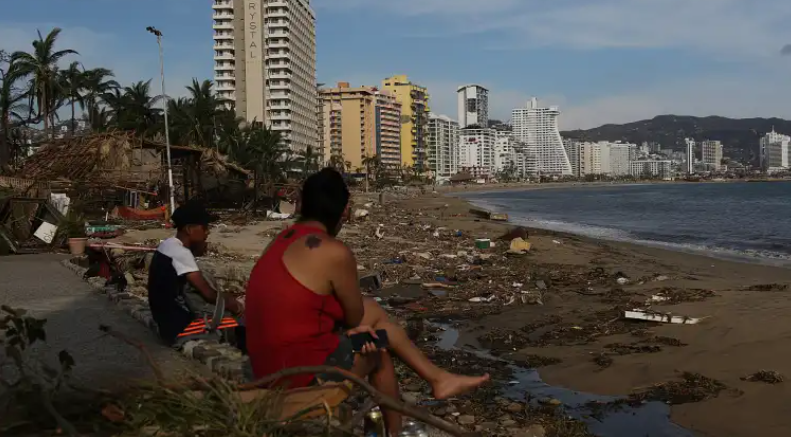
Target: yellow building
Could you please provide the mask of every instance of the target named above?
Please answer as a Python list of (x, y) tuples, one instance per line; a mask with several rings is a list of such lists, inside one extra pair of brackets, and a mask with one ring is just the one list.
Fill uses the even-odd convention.
[(401, 158), (403, 166), (412, 166), (426, 170), (428, 166), (426, 155), (427, 135), (428, 131), (427, 127), (430, 109), (428, 105), (429, 101), (429, 95), (426, 88), (411, 83), (406, 75), (397, 75), (386, 79), (382, 83), (382, 88), (394, 94), (397, 100), (401, 105)]
[(363, 160), (367, 157), (379, 156), (383, 164), (398, 164), (400, 160), (400, 134), (398, 123), (401, 117), (401, 106), (392, 94), (367, 86), (351, 88), (348, 82), (340, 82), (336, 88), (324, 89), (320, 91), (322, 114), (323, 136), (322, 152), (325, 163), (329, 163), (334, 155), (349, 163), (349, 171), (354, 172), (365, 167)]

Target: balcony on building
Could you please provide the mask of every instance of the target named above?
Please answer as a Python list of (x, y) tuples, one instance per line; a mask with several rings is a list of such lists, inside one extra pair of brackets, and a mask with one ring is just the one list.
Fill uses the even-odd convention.
[(231, 21), (223, 21), (221, 22), (214, 22), (213, 27), (213, 29), (218, 30), (232, 30), (234, 29), (233, 22)]

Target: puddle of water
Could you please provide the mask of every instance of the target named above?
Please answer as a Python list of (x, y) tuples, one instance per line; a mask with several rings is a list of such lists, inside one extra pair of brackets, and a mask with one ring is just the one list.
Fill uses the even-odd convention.
[[(587, 404), (591, 402), (608, 403), (625, 398), (590, 394), (548, 385), (541, 380), (538, 371), (508, 364), (513, 373), (514, 380), (519, 384), (504, 386), (502, 395), (516, 401), (523, 401), (529, 396), (540, 399), (552, 398), (561, 401), (568, 415), (585, 423), (591, 433), (604, 437), (692, 437), (696, 435), (670, 421), (670, 407), (662, 402), (649, 402), (637, 407), (622, 405), (600, 413), (592, 417), (593, 412)], [(437, 346), (444, 350), (455, 349), (459, 336), (459, 331), (447, 325), (436, 325), (445, 331), (440, 334)], [(482, 351), (462, 349), (479, 357), (496, 361), (505, 361)]]

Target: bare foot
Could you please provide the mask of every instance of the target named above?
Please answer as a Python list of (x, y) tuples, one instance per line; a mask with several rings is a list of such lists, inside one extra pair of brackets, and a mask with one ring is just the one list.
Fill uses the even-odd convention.
[(436, 399), (446, 399), (463, 394), (478, 387), (490, 379), (489, 373), (482, 376), (475, 377), (459, 375), (450, 373), (445, 373), (437, 382), (433, 384), (433, 394)]

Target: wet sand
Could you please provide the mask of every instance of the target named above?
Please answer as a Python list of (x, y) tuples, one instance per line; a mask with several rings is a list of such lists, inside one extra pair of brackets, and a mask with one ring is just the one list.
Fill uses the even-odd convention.
[[(705, 318), (699, 325), (642, 324), (655, 335), (673, 337), (688, 345), (681, 347), (665, 347), (658, 353), (640, 353), (614, 357), (611, 367), (602, 369), (591, 360), (594, 354), (604, 351), (607, 344), (632, 342), (635, 338), (629, 334), (603, 336), (590, 343), (573, 346), (526, 347), (508, 354), (507, 358), (516, 359), (532, 354), (561, 358), (562, 363), (540, 368), (541, 377), (549, 384), (597, 394), (628, 395), (635, 390), (676, 379), (680, 372), (695, 372), (720, 381), (730, 389), (714, 399), (672, 407), (672, 421), (703, 435), (736, 437), (791, 435), (791, 415), (786, 414), (791, 388), (788, 383), (771, 384), (741, 381), (741, 377), (762, 370), (772, 370), (791, 376), (791, 323), (787, 322), (791, 309), (791, 269), (725, 260), (627, 243), (606, 241), (542, 230), (531, 230), (532, 252), (524, 261), (559, 271), (600, 267), (609, 272), (621, 272), (630, 278), (669, 277), (661, 282), (648, 280), (640, 285), (636, 279), (623, 287), (624, 292), (640, 301), (662, 289), (690, 290), (697, 289), (714, 291), (714, 296), (698, 302), (686, 302), (654, 308), (663, 312)], [(516, 330), (553, 314), (573, 322), (597, 310), (612, 307), (597, 296), (584, 295), (568, 288), (550, 286), (543, 305), (505, 307), (503, 312), (466, 324), (460, 344), (476, 345), (481, 332), (495, 328)], [(512, 225), (477, 220), (465, 215), (471, 207), (464, 200), (430, 193), (422, 197), (401, 201), (405, 209), (443, 210), (443, 217), (435, 224), (472, 233), (477, 237), (494, 237)], [(762, 285), (770, 291), (748, 291), (752, 287)]]

